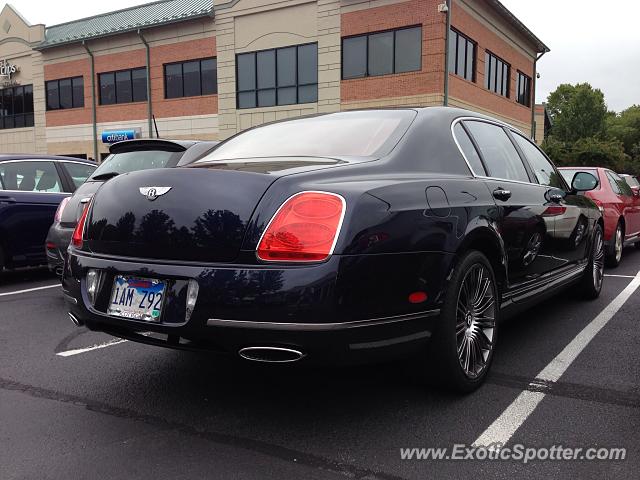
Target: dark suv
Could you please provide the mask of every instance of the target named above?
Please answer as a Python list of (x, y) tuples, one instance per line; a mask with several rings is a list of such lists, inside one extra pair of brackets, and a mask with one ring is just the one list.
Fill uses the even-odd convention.
[(55, 216), (55, 222), (51, 225), (46, 241), (46, 250), (49, 269), (60, 275), (63, 267), (67, 249), (74, 229), (84, 206), (104, 182), (121, 174), (141, 170), (178, 167), (190, 164), (213, 149), (220, 142), (214, 141), (192, 141), (153, 139), (138, 139), (119, 142), (114, 144), (110, 148), (110, 154), (84, 183), (78, 189), (74, 195), (62, 201)]

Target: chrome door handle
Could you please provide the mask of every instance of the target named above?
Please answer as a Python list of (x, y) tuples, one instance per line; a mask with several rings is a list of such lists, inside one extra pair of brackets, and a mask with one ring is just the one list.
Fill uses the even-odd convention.
[(511, 191), (500, 188), (493, 190), (493, 194), (494, 198), (505, 201), (507, 200), (512, 196)]

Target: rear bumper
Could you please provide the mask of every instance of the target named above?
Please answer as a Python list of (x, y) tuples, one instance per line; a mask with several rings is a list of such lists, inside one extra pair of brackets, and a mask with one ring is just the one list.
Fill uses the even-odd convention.
[[(71, 314), (90, 328), (144, 343), (189, 350), (205, 350), (236, 355), (243, 348), (260, 346), (290, 348), (303, 352), (306, 360), (321, 363), (343, 363), (353, 360), (364, 361), (409, 353), (424, 344), (437, 326), (439, 303), (453, 256), (439, 252), (348, 257), (334, 256), (324, 264), (286, 267), (267, 265), (249, 265), (245, 266), (213, 265), (201, 266), (140, 263), (87, 255), (72, 251), (64, 273), (63, 286)], [(167, 281), (167, 299), (160, 322), (145, 322), (114, 317), (106, 314), (114, 278), (118, 273)], [(104, 271), (103, 280), (95, 305), (91, 305), (86, 294), (85, 277), (88, 267)], [(191, 319), (186, 322), (186, 289), (189, 279), (195, 279), (199, 285), (198, 299)], [(408, 302), (408, 294), (418, 290), (427, 291), (428, 301), (416, 305)]]
[(46, 240), (46, 253), (49, 270), (61, 276), (67, 254), (67, 249), (70, 243), (74, 229), (62, 227), (59, 223), (54, 223), (50, 228)]

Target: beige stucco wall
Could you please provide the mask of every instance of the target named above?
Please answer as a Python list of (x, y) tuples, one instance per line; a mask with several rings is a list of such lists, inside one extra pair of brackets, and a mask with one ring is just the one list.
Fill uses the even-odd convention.
[[(243, 129), (269, 121), (320, 112), (340, 111), (340, 0), (319, 0), (315, 2), (297, 0), (283, 1), (276, 10), (269, 0), (240, 0), (232, 2), (214, 2), (216, 14), (218, 64), (219, 120), (220, 138), (226, 138)], [(236, 80), (235, 55), (239, 53), (300, 44), (318, 42), (318, 101), (314, 103), (236, 110)]]
[[(9, 5), (5, 5), (0, 14), (0, 60), (6, 60), (18, 66), (19, 71), (12, 75), (11, 80), (20, 85), (33, 85), (34, 103), (34, 127), (0, 130), (0, 153), (46, 153), (44, 109), (44, 78), (41, 54), (33, 50), (33, 46), (42, 41), (44, 30), (44, 25), (31, 25), (24, 19)], [(4, 85), (0, 84), (0, 88), (4, 88)]]

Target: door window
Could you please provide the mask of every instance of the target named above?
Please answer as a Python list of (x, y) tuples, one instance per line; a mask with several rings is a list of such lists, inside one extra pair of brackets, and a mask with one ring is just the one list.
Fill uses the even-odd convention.
[(21, 161), (19, 162), (8, 162), (0, 164), (0, 174), (2, 177), (2, 182), (7, 190), (11, 190), (31, 192), (62, 192), (61, 182), (53, 162), (41, 161)]
[(96, 168), (95, 166), (87, 164), (66, 162), (63, 164), (73, 181), (75, 188), (77, 188), (85, 182), (89, 176), (93, 173)]
[(559, 175), (551, 163), (534, 144), (519, 134), (515, 133), (513, 135), (516, 142), (523, 152), (530, 166), (533, 170), (539, 184), (556, 188), (564, 189), (565, 187)]
[(627, 183), (623, 179), (613, 172), (607, 171), (607, 177), (612, 188), (615, 193), (619, 195), (628, 196), (633, 196), (633, 192)]
[(530, 182), (526, 169), (518, 153), (513, 144), (502, 127), (485, 122), (475, 121), (467, 121), (465, 124), (474, 138), (480, 150), (482, 157), (491, 177), (502, 179)]

